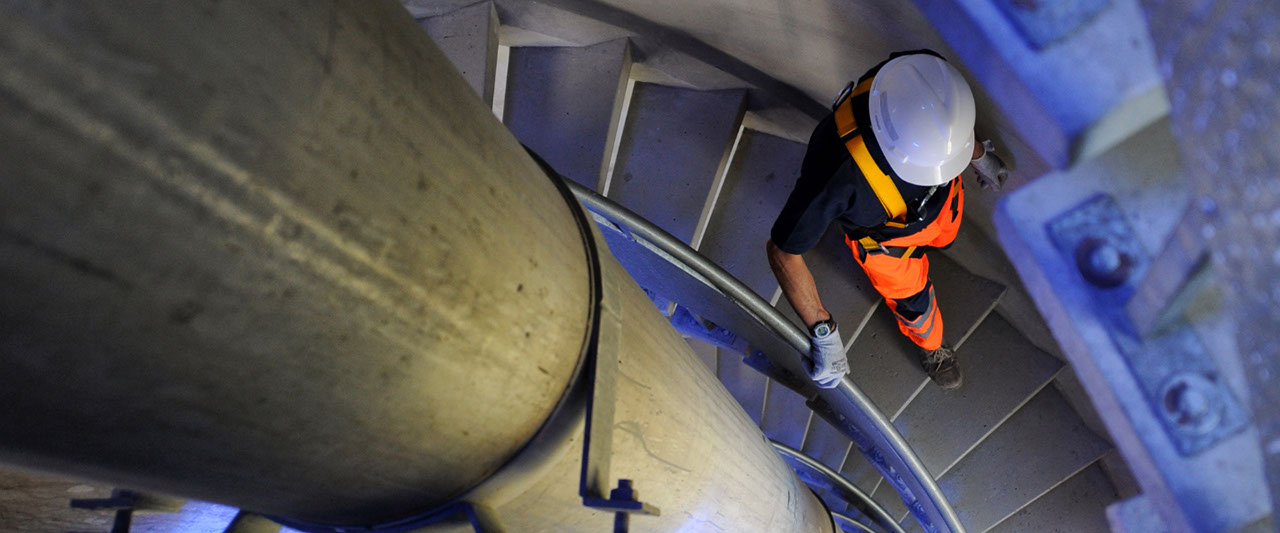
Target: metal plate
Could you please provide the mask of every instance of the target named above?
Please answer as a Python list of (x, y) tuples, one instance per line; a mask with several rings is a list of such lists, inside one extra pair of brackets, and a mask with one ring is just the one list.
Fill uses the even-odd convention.
[(1239, 403), (1225, 385), (1199, 337), (1188, 327), (1172, 328), (1157, 336), (1145, 339), (1138, 336), (1124, 309), (1151, 261), (1136, 235), (1110, 196), (1099, 194), (1047, 223), (1047, 230), (1056, 248), (1078, 267), (1086, 278), (1097, 313), (1107, 318), (1111, 338), (1141, 386), (1148, 404), (1182, 455), (1193, 455), (1248, 426), (1248, 418)]

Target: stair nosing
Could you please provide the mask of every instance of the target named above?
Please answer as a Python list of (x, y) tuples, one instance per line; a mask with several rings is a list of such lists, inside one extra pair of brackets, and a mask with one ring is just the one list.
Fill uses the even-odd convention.
[(629, 37), (626, 41), (623, 48), (623, 63), (615, 93), (614, 109), (611, 114), (609, 127), (606, 132), (605, 144), (595, 189), (602, 196), (606, 194), (617, 159), (626, 125), (627, 109), (630, 105), (634, 84), (631, 74), (634, 63), (632, 52), (632, 43)]
[(990, 531), (1003, 522), (1007, 520), (1054, 490), (1066, 482), (1072, 479), (1083, 472), (1090, 467), (1098, 463), (1105, 454), (1110, 452), (1110, 449), (1104, 451), (1091, 461), (1085, 464), (1060, 480), (1042, 492), (1038, 494), (1013, 511), (998, 520), (982, 532), (983, 533)]
[(695, 226), (690, 245), (694, 250), (700, 250), (721, 194), (727, 180), (728, 174), (741, 142), (745, 129), (742, 123), (746, 105), (745, 94), (740, 108), (737, 121), (738, 125), (729, 146), (718, 167), (698, 220)]
[(799, 449), (803, 450), (805, 445), (808, 440), (810, 432), (812, 428), (815, 412), (810, 409), (807, 419), (805, 428), (803, 432), (801, 441)]
[(489, 103), (492, 112), (499, 122), (503, 122), (509, 85), (510, 53), (512, 47), (499, 43), (496, 50), (494, 83), (492, 90), (492, 99)]
[(1008, 291), (1008, 286), (1002, 286), (1001, 292), (993, 299), (988, 307), (979, 315), (979, 319), (975, 321), (970, 327), (957, 341), (953, 349), (958, 350), (986, 320), (995, 310), (1001, 300)]
[(617, 103), (618, 109), (616, 127), (616, 131), (611, 131), (612, 139), (605, 139), (609, 149), (607, 155), (607, 163), (601, 170), (601, 176), (597, 188), (599, 194), (606, 197), (610, 197), (609, 195), (620, 152), (623, 145), (637, 81), (630, 76), (630, 68), (628, 68), (628, 74), (623, 91), (622, 101)]
[(845, 353), (848, 354), (859, 337), (862, 333), (874, 314), (878, 307), (884, 303), (882, 296), (872, 305), (868, 309), (857, 326), (854, 330), (844, 348)]
[(1025, 397), (1025, 398), (1006, 414), (986, 432), (981, 435), (978, 439), (944, 469), (939, 474), (935, 475), (935, 479), (940, 479), (948, 473), (975, 450), (1027, 404), (1038, 395), (1055, 380), (1065, 366), (1063, 366), (1048, 377), (1044, 382)]
[(903, 404), (898, 409), (898, 410), (889, 417), (891, 423), (897, 420), (928, 385), (931, 381), (927, 376), (916, 388)]

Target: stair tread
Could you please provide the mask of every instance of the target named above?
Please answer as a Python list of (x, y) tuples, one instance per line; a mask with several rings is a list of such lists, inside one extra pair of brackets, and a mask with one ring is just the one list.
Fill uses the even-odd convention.
[(771, 439), (796, 449), (800, 449), (805, 436), (805, 431), (809, 423), (811, 410), (806, 406), (804, 398), (789, 389), (776, 383), (772, 383), (768, 391), (766, 404), (760, 425), (765, 435)]
[(644, 83), (636, 83), (608, 195), (683, 241), (690, 242), (712, 185), (741, 123), (745, 101), (745, 90), (698, 91)]
[(884, 305), (878, 305), (849, 350), (850, 377), (883, 413), (891, 417), (910, 399), (927, 378), (919, 363), (919, 348), (899, 331), (894, 314)]
[(615, 113), (618, 89), (629, 69), (628, 40), (620, 39), (585, 47), (520, 47), (511, 49), (503, 121), (521, 142), (534, 150), (564, 176), (594, 190), (599, 182), (611, 123)]
[[(886, 497), (886, 493), (881, 492), (878, 496), (874, 495), (880, 485), (888, 485), (883, 482), (883, 476), (862, 453), (856, 446), (851, 451), (841, 471), (842, 475), (867, 494), (872, 495), (873, 499), (881, 503), (888, 510), (891, 506), (896, 505), (905, 511), (905, 506), (900, 502), (900, 498), (895, 494)], [(898, 516), (895, 512), (890, 511), (891, 515)]]
[(982, 438), (988, 434), (1025, 401), (1051, 381), (1062, 365), (1060, 361), (1037, 348), (998, 315), (991, 315), (980, 325), (959, 354), (965, 382), (959, 390), (947, 391), (927, 385), (893, 423), (913, 447), (925, 465), (935, 476), (941, 474)]
[(763, 403), (765, 391), (765, 376), (745, 364), (741, 355), (725, 349), (717, 349), (717, 369), (716, 376), (757, 425), (761, 424)]
[(851, 440), (819, 416), (815, 416), (809, 428), (807, 436), (804, 440), (802, 452), (838, 472), (847, 454), (850, 450)]
[(907, 516), (909, 512), (906, 506), (897, 492), (893, 490), (888, 483), (880, 483), (872, 495), (872, 498), (883, 506), (890, 516), (897, 518), (900, 523), (905, 526), (915, 523), (914, 519)]
[(973, 274), (942, 253), (933, 252), (928, 254), (930, 265), (929, 275), (934, 285), (935, 293), (944, 321), (944, 342), (958, 350), (967, 338), (992, 311), (1006, 291), (1006, 287), (992, 280)]
[(1018, 533), (1028, 531), (1048, 533), (1109, 533), (1111, 529), (1106, 516), (1106, 507), (1117, 499), (1114, 489), (1100, 465), (1096, 464), (1084, 470), (991, 529), (990, 533)]
[[(814, 278), (819, 295), (824, 306), (838, 324), (843, 339), (847, 342), (866, 318), (879, 304), (880, 296), (875, 292), (865, 274), (853, 258), (851, 251), (844, 242), (844, 234), (840, 228), (833, 225), (826, 232), (814, 248), (803, 254), (805, 262)], [(784, 315), (798, 324), (803, 324), (786, 298), (780, 298), (776, 306)]]
[(487, 105), (491, 104), (497, 48), (497, 21), (492, 2), (482, 2), (447, 13), (425, 19), (420, 23), (427, 33), (469, 84)]
[(807, 147), (803, 144), (752, 130), (746, 130), (743, 134), (712, 213), (700, 251), (744, 283), (759, 295), (772, 295), (778, 285), (768, 264), (763, 244), (797, 177)]
[(1111, 447), (1107, 442), (1089, 430), (1063, 396), (1054, 387), (1047, 387), (1040, 392), (938, 481), (940, 487), (952, 504), (966, 529), (984, 531), (1100, 458)]
[[(878, 305), (866, 325), (855, 340), (849, 353), (852, 378), (884, 413), (891, 417), (895, 416), (916, 393), (927, 379), (919, 363), (920, 349), (899, 331), (896, 318), (886, 305)], [(944, 336), (952, 346), (964, 347), (961, 343), (989, 314), (1005, 291), (1002, 285), (971, 274), (954, 262), (935, 252), (930, 254), (930, 277), (934, 282), (935, 292), (944, 322)]]

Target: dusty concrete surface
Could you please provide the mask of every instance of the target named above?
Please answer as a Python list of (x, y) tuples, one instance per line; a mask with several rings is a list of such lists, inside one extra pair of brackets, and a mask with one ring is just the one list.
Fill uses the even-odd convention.
[(83, 531), (110, 531), (113, 517), (110, 513), (71, 509), (69, 503), (71, 499), (109, 498), (112, 488), (96, 484), (91, 484), (13, 470), (0, 471), (0, 531), (13, 532)]
[[(583, 245), (565, 200), (401, 7), (386, 0), (337, 2), (322, 11), (284, 2), (195, 2), (117, 5), (0, 3), (0, 165), (6, 169), (0, 205), (0, 352), (6, 362), (0, 376), (0, 455), (7, 462), (319, 521), (366, 523), (403, 517), (473, 487), (514, 456), (542, 425), (577, 368), (589, 303)], [(511, 226), (539, 247), (511, 247)], [(493, 424), (476, 417), (471, 408), (493, 413)], [(509, 226), (483, 217), (500, 212)]]
[(1264, 458), (1273, 509), (1280, 508), (1280, 344), (1280, 295), (1276, 282), (1280, 277), (1280, 180), (1280, 152), (1275, 141), (1280, 130), (1280, 96), (1277, 92), (1280, 64), (1280, 12), (1274, 2), (1227, 0), (1212, 2), (1172, 0), (1145, 0), (1144, 5), (1171, 94), (1173, 131), (1188, 167), (1188, 181), (1202, 205), (1215, 205), (1221, 217), (1202, 230), (1213, 239), (1214, 269), (1226, 292), (1236, 328), (1239, 361), (1244, 367)]

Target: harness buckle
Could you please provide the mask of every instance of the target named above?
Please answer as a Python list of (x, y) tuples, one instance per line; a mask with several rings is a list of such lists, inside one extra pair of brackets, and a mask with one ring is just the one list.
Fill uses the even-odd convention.
[(852, 92), (855, 86), (856, 82), (851, 81), (838, 95), (833, 101), (831, 106), (834, 111)]

